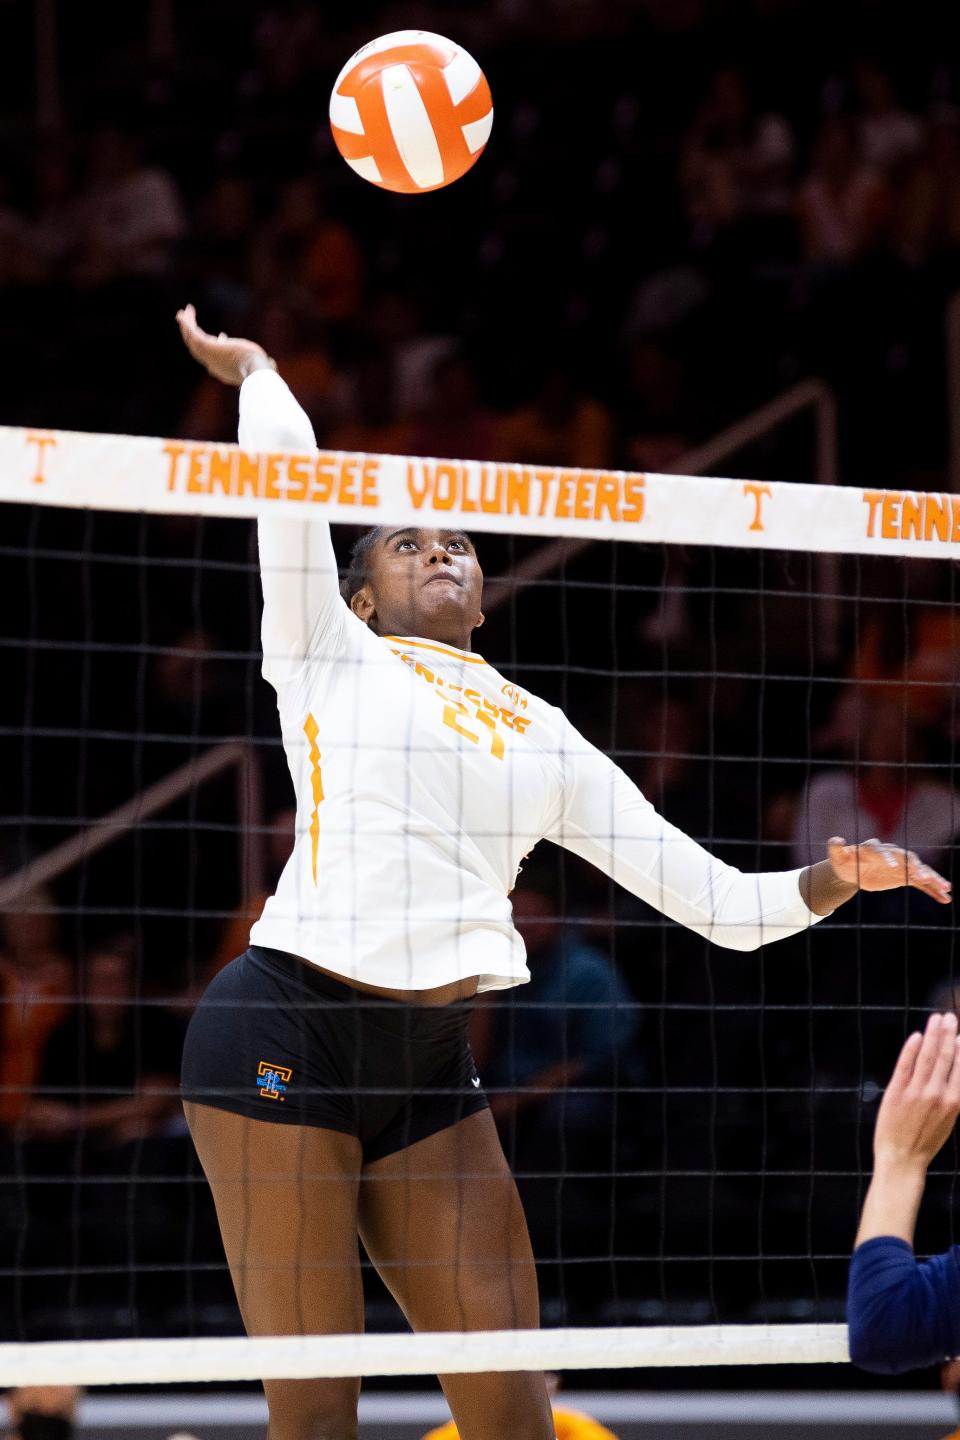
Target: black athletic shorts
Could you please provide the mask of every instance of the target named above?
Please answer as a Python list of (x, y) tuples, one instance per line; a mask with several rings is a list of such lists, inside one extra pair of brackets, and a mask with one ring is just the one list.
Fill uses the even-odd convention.
[(487, 1106), (467, 1038), (470, 1003), (425, 1007), (365, 994), (325, 974), (302, 959), (277, 950), (253, 946), (216, 975), (195, 1009), (185, 1040), (181, 1078), (183, 1099), (268, 1121), (324, 1127), (359, 1137), (365, 1163), (386, 1156), (452, 1125)]

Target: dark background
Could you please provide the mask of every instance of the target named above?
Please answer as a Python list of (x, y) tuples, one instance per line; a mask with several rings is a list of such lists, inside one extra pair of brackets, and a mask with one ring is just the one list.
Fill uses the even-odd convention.
[[(172, 312), (192, 298), (205, 325), (262, 339), (309, 409), (322, 445), (657, 470), (802, 377), (824, 378), (840, 407), (840, 480), (874, 486), (948, 488), (944, 307), (960, 284), (960, 87), (945, 5), (714, 0), (503, 0), (478, 4), (60, 4), (56, 33), (18, 0), (0, 0), (0, 422), (22, 425), (233, 439), (235, 398), (205, 383), (180, 349)], [(877, 1096), (904, 1033), (953, 975), (953, 914), (904, 895), (856, 903), (812, 934), (748, 956), (713, 950), (571, 863), (550, 874), (568, 930), (611, 956), (637, 1007), (640, 1027), (618, 1074), (608, 1122), (590, 1152), (560, 1149), (553, 1169), (518, 1167), (535, 1230), (548, 1321), (838, 1319)], [(880, 755), (890, 785), (952, 784), (956, 742), (952, 564), (843, 559), (838, 575), (839, 645), (825, 647), (821, 573), (811, 556), (596, 545), (494, 611), (482, 637), (485, 657), (552, 701), (624, 765), (671, 820), (744, 869), (786, 867), (811, 777), (860, 772), (879, 713), (897, 718), (903, 742)], [(0, 867), (7, 873), (221, 739), (252, 739), (260, 760), (266, 827), (291, 802), (271, 693), (258, 676), (259, 591), (249, 524), (4, 507), (0, 515)], [(134, 1143), (94, 1153), (81, 1136), (45, 1146), (11, 1120), (4, 1149), (3, 1326), (10, 1335), (218, 1332), (237, 1326), (210, 1211), (185, 1138), (171, 1118)], [(225, 775), (63, 877), (35, 903), (55, 910), (56, 944), (82, 997), (87, 957), (121, 930), (134, 939), (140, 1037), (159, 1013), (180, 1027), (241, 901), (235, 782)], [(355, 178), (334, 151), (325, 115), (331, 81), (358, 44), (401, 25), (447, 32), (477, 55), (495, 96), (493, 137), (473, 172), (446, 191), (412, 198), (387, 195)], [(728, 473), (799, 480), (813, 476), (812, 425), (799, 418), (728, 461)], [(922, 1243), (938, 1249), (952, 1239), (953, 1155), (932, 1184)], [(481, 559), (493, 581), (538, 546), (481, 536)], [(393, 1323), (383, 1298), (371, 1287), (371, 1324)]]

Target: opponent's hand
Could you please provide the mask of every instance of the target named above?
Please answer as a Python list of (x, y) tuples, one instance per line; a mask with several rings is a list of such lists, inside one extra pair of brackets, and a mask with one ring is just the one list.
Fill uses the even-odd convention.
[(204, 331), (197, 323), (195, 307), (190, 303), (178, 312), (176, 317), (184, 343), (192, 356), (216, 379), (228, 385), (239, 386), (254, 370), (268, 368), (276, 370), (276, 364), (259, 345), (252, 341), (221, 334), (215, 337)]
[(912, 852), (872, 839), (858, 845), (848, 844), (840, 836), (828, 840), (829, 862), (838, 879), (867, 891), (884, 891), (907, 886), (920, 890), (941, 904), (950, 903), (952, 884)]
[(928, 1166), (947, 1140), (960, 1113), (960, 1044), (956, 1014), (931, 1014), (923, 1035), (914, 1032), (905, 1042), (880, 1106), (874, 1136), (874, 1151), (877, 1161)]

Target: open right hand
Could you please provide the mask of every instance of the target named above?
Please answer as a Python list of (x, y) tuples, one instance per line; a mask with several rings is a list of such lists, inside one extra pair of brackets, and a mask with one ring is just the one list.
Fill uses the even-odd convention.
[(228, 385), (239, 386), (254, 370), (268, 368), (276, 370), (276, 364), (256, 342), (223, 334), (216, 337), (205, 332), (197, 323), (195, 307), (189, 304), (177, 312), (176, 317), (184, 343), (192, 356), (216, 379)]

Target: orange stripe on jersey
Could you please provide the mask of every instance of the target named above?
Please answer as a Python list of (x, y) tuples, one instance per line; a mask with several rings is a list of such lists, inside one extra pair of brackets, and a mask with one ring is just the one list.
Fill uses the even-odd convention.
[(319, 806), (324, 798), (321, 767), (320, 768), (321, 753), (316, 744), (319, 728), (313, 714), (309, 712), (303, 728), (310, 744), (309, 757), (311, 764), (311, 782), (314, 805), (311, 817), (310, 831), (312, 850), (312, 872), (314, 884), (317, 884), (317, 870), (319, 831)]
[(483, 665), (487, 664), (483, 657), (447, 648), (436, 644), (418, 640), (394, 636), (381, 637), (391, 643), (419, 648), (442, 654), (464, 662)]

